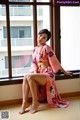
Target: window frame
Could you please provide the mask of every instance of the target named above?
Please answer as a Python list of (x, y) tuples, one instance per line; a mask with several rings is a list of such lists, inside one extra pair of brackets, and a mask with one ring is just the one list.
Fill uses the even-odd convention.
[[(24, 76), (12, 77), (12, 70), (11, 55), (11, 48), (10, 33), (10, 20), (9, 16), (10, 18), (9, 13), (9, 5), (32, 5), (33, 7), (33, 20), (34, 30), (33, 28), (34, 32), (34, 40), (37, 40), (37, 5), (49, 5), (50, 9), (50, 28), (51, 34), (52, 34), (50, 43), (52, 47), (53, 48), (54, 48), (55, 53), (59, 61), (60, 61), (61, 56), (60, 49), (60, 6), (63, 6), (58, 4), (57, 5), (56, 0), (51, 0), (48, 2), (36, 2), (36, 0), (35, 0), (32, 2), (9, 2), (9, 0), (1, 0), (0, 2), (1, 4), (5, 4), (6, 6), (6, 17), (7, 31), (8, 47), (8, 55), (9, 59), (8, 57), (9, 69), (9, 78), (0, 78), (0, 85), (18, 84), (21, 84), (22, 82), (22, 77)], [(80, 73), (79, 69), (78, 71), (71, 71), (75, 74), (72, 77), (68, 76), (63, 75), (65, 74), (59, 73), (55, 75), (56, 80), (70, 79), (75, 78), (79, 78)], [(34, 46), (38, 45), (37, 44), (37, 41), (34, 41)]]
[[(55, 53), (59, 61), (61, 62), (61, 43), (60, 38), (61, 40), (61, 36), (60, 31), (61, 33), (60, 26), (60, 7), (63, 6), (79, 6), (79, 5), (75, 3), (76, 4), (65, 4), (67, 5), (63, 4), (57, 4), (56, 0), (55, 2), (55, 34), (54, 45)], [(58, 80), (69, 79), (80, 78), (80, 70), (72, 70), (74, 71), (69, 71), (73, 73), (73, 76), (72, 77), (68, 76), (65, 75), (60, 72), (59, 73), (55, 75), (57, 81)]]

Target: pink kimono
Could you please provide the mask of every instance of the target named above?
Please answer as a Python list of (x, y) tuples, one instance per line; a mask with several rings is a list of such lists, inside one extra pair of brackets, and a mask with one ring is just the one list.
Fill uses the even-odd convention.
[(62, 100), (57, 90), (55, 80), (55, 75), (54, 77), (55, 73), (57, 73), (61, 68), (61, 66), (59, 62), (54, 53), (54, 52), (51, 47), (46, 44), (44, 45), (43, 46), (40, 52), (38, 52), (38, 46), (35, 47), (33, 53), (33, 58), (31, 68), (31, 72), (34, 73), (44, 73), (46, 76), (47, 84), (46, 82), (46, 87), (44, 86), (38, 86), (38, 93), (39, 101), (41, 101), (45, 100), (46, 96), (47, 97), (47, 101), (50, 107), (59, 107), (63, 108), (68, 106), (69, 104), (69, 102)]

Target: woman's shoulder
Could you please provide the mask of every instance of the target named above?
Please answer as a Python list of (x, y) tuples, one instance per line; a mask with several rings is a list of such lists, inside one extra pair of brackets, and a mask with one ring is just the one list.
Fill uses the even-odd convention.
[(52, 47), (46, 44), (45, 47), (46, 50), (52, 50)]

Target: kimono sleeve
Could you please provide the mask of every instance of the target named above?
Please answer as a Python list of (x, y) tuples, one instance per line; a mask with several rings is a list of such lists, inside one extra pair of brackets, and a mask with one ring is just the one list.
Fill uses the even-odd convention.
[(51, 47), (47, 47), (47, 51), (48, 59), (50, 65), (54, 73), (57, 73), (60, 69), (61, 71), (62, 67), (55, 54), (54, 53), (53, 49)]
[(30, 73), (37, 73), (37, 65), (36, 58), (35, 53), (36, 55), (35, 50), (35, 48), (34, 48), (32, 56), (32, 61), (30, 69)]

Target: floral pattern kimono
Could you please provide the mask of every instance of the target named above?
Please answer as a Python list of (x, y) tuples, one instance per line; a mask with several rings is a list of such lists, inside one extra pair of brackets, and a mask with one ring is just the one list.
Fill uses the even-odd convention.
[(61, 66), (57, 58), (56, 57), (52, 48), (46, 44), (45, 45), (44, 44), (39, 52), (38, 51), (38, 46), (35, 47), (33, 53), (33, 58), (31, 68), (30, 72), (31, 71), (33, 73), (44, 73), (46, 76), (46, 81), (47, 79), (46, 86), (44, 86), (44, 87), (40, 85), (39, 87), (38, 85), (38, 94), (42, 93), (40, 92), (43, 91), (42, 94), (41, 98), (40, 95), (38, 96), (40, 101), (43, 100), (45, 100), (45, 97), (47, 97), (47, 101), (50, 107), (59, 107), (63, 108), (68, 106), (69, 104), (69, 102), (62, 100), (57, 90), (55, 80), (55, 76), (54, 78), (55, 73), (57, 73), (61, 68)]

